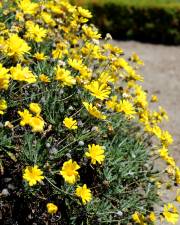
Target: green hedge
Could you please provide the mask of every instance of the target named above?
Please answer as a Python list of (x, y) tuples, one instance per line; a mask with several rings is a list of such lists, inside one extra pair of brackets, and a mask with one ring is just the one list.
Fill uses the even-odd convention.
[(136, 1), (126, 2), (121, 0), (117, 1), (109, 1), (107, 0), (98, 2), (94, 1), (87, 5), (89, 6), (94, 14), (94, 22), (100, 29), (104, 34), (108, 32), (116, 39), (130, 39), (137, 40), (145, 42), (162, 43), (167, 44), (180, 44), (180, 5), (178, 2), (170, 3), (165, 3), (163, 4), (159, 2), (158, 4), (150, 3), (145, 4), (145, 1), (136, 4)]

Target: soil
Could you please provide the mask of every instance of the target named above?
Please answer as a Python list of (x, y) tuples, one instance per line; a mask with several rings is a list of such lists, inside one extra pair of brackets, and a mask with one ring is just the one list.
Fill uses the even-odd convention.
[[(143, 85), (146, 90), (151, 94), (156, 94), (159, 100), (158, 104), (162, 106), (167, 112), (169, 116), (169, 121), (162, 125), (163, 129), (168, 130), (172, 135), (174, 139), (174, 143), (168, 148), (171, 154), (175, 159), (178, 166), (180, 166), (180, 46), (169, 46), (149, 44), (141, 43), (133, 41), (122, 42), (116, 41), (112, 42), (122, 48), (127, 56), (129, 56), (134, 52), (136, 52), (144, 62), (145, 65), (141, 72), (144, 76), (144, 81)], [(172, 202), (176, 196), (176, 192), (177, 188), (173, 188), (169, 190), (164, 189), (161, 193), (165, 202)], [(164, 168), (164, 163), (158, 162), (157, 167)], [(164, 225), (168, 223), (163, 222), (159, 222), (159, 225)], [(180, 213), (180, 204), (175, 203), (178, 208)], [(176, 224), (180, 225), (180, 221)]]

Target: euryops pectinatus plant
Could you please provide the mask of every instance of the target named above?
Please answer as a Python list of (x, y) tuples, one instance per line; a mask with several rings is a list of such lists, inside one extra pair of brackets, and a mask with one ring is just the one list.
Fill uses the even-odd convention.
[[(0, 3), (0, 119), (0, 134), (1, 202), (0, 206), (3, 224), (68, 224), (84, 225), (89, 224), (145, 224), (155, 224), (157, 220), (166, 221), (173, 224), (177, 223), (179, 215), (176, 206), (170, 202), (161, 202), (158, 195), (161, 182), (160, 174), (167, 173), (170, 178), (169, 185), (180, 184), (180, 170), (168, 152), (168, 147), (173, 141), (169, 132), (160, 128), (160, 122), (169, 118), (162, 106), (156, 111), (150, 111), (147, 95), (140, 84), (144, 78), (139, 74), (138, 69), (143, 63), (135, 53), (129, 58), (125, 56), (123, 50), (110, 44), (108, 40), (111, 35), (107, 35), (105, 40), (101, 42), (101, 35), (95, 27), (87, 21), (92, 17), (90, 12), (80, 7), (72, 6), (67, 0), (35, 1), (26, 0), (16, 1), (5, 0)], [(161, 157), (167, 164), (166, 170), (158, 172), (154, 168), (154, 160)], [(152, 95), (150, 102), (157, 102), (157, 97)], [(155, 203), (164, 206), (154, 210)], [(180, 196), (177, 194), (177, 201), (180, 201)]]

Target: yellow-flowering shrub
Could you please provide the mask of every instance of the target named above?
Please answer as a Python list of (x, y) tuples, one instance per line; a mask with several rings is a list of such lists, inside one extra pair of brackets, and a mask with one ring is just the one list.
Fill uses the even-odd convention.
[[(140, 84), (143, 80), (137, 69), (144, 64), (135, 53), (127, 60), (122, 49), (112, 45), (108, 42), (109, 36), (103, 41), (96, 27), (88, 22), (92, 16), (90, 12), (80, 7), (73, 6), (66, 0), (35, 1), (27, 0), (4, 0), (0, 6), (0, 136), (0, 163), (2, 186), (1, 194), (2, 200), (0, 207), (4, 224), (133, 224), (153, 224), (160, 218), (172, 223), (178, 222), (178, 212), (174, 205), (169, 203), (164, 206), (164, 211), (153, 212), (155, 202), (159, 203), (158, 190), (160, 180), (159, 175), (153, 168), (154, 158), (161, 157), (168, 165), (166, 172), (170, 175), (172, 183), (180, 184), (180, 170), (168, 152), (168, 147), (173, 141), (169, 132), (160, 128), (160, 123), (169, 117), (161, 106), (158, 111), (150, 111), (147, 95)], [(157, 102), (157, 97), (153, 96), (151, 102)], [(156, 144), (151, 141), (152, 136), (157, 139)]]

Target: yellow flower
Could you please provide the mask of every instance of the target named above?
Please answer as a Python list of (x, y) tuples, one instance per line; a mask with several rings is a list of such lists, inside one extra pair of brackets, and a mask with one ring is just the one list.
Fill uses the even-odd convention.
[[(5, 49), (6, 42), (7, 41), (5, 41), (3, 36), (0, 36), (0, 53), (1, 51), (4, 52), (6, 48)], [(4, 28), (6, 31), (6, 27), (5, 24), (1, 23), (0, 24), (0, 31), (1, 33)]]
[(161, 140), (162, 145), (166, 147), (171, 144), (173, 143), (173, 139), (171, 135), (168, 131), (165, 131), (161, 130), (161, 128), (157, 126), (154, 126), (152, 132), (153, 130), (153, 132), (157, 137), (158, 138)]
[(21, 120), (20, 125), (23, 126), (28, 125), (32, 117), (32, 113), (31, 115), (30, 112), (26, 109), (23, 110), (25, 111), (18, 111), (18, 113), (21, 117)]
[(98, 80), (101, 84), (102, 83), (107, 84), (108, 82), (111, 83), (109, 82), (113, 83), (114, 81), (114, 79), (110, 73), (105, 71), (106, 72), (102, 72), (99, 77)]
[(90, 201), (91, 201), (92, 197), (91, 190), (87, 188), (87, 186), (85, 183), (82, 187), (80, 186), (77, 187), (76, 190), (75, 194), (82, 199), (83, 204), (85, 204)]
[(146, 93), (142, 90), (143, 91), (141, 91), (138, 93), (136, 93), (136, 97), (134, 99), (134, 103), (143, 108), (147, 108), (148, 105)]
[(92, 15), (90, 11), (81, 7), (78, 7), (78, 11), (80, 15), (86, 18), (92, 18)]
[(58, 208), (55, 204), (51, 203), (47, 203), (46, 208), (47, 206), (47, 210), (49, 214), (55, 214), (58, 210)]
[(41, 18), (45, 21), (44, 22), (52, 26), (55, 26), (56, 24), (56, 23), (52, 18), (51, 14), (50, 14), (46, 12), (41, 12), (41, 16), (40, 14)]
[(160, 127), (156, 125), (152, 127), (152, 133), (158, 138), (160, 138), (162, 133), (162, 131)]
[(122, 112), (129, 117), (129, 116), (131, 117), (135, 117), (132, 115), (136, 114), (135, 109), (131, 102), (130, 102), (127, 100), (121, 100), (120, 103), (117, 104), (117, 112)]
[(42, 61), (46, 59), (48, 57), (43, 54), (45, 53), (40, 52), (36, 52), (34, 55), (34, 59), (35, 57), (38, 61)]
[(79, 176), (79, 173), (77, 171), (80, 167), (75, 161), (73, 162), (71, 158), (70, 160), (69, 160), (65, 162), (64, 163), (61, 171), (60, 172), (60, 173), (63, 177), (67, 183), (74, 184)]
[(93, 116), (99, 119), (105, 120), (106, 118), (106, 116), (101, 113), (97, 108), (97, 107), (92, 105), (92, 103), (84, 102), (83, 102), (83, 104), (88, 112)]
[(163, 159), (165, 160), (167, 164), (169, 164), (173, 167), (175, 167), (175, 161), (173, 157), (168, 156)]
[(154, 212), (151, 212), (149, 215), (149, 217), (150, 221), (155, 222), (156, 220), (156, 216)]
[(82, 67), (80, 71), (78, 72), (80, 72), (80, 76), (78, 76), (76, 77), (77, 81), (81, 81), (79, 82), (85, 84), (89, 83), (89, 79), (90, 80), (92, 76), (92, 72), (88, 67), (84, 66), (85, 67)]
[(34, 3), (29, 0), (21, 0), (18, 4), (19, 8), (23, 11), (23, 13), (32, 15), (36, 13), (38, 6), (38, 4), (36, 3)]
[(83, 24), (82, 29), (87, 37), (89, 38), (96, 39), (100, 39), (101, 38), (101, 34), (100, 33), (99, 35), (97, 30), (92, 30), (94, 29), (86, 25), (84, 25)]
[(167, 147), (166, 149), (164, 145), (160, 150), (159, 148), (159, 153), (162, 158), (165, 159), (167, 156), (168, 158), (168, 150)]
[(163, 145), (167, 146), (173, 143), (173, 139), (171, 135), (168, 131), (162, 131), (160, 138)]
[[(114, 45), (107, 43), (103, 45), (104, 49), (109, 50), (113, 53), (120, 54), (124, 53), (122, 52), (124, 51), (120, 48), (116, 46), (112, 46)], [(111, 37), (110, 37), (111, 39), (113, 38)]]
[(180, 168), (178, 167), (175, 168), (175, 173), (176, 183), (179, 184), (180, 184)]
[(178, 189), (177, 192), (176, 200), (179, 204), (180, 202), (180, 189)]
[(176, 208), (173, 204), (169, 203), (166, 205), (164, 205), (164, 208), (163, 215), (167, 221), (168, 222), (174, 224), (176, 224), (177, 220), (178, 222), (179, 216), (178, 212)]
[(14, 57), (18, 59), (23, 59), (23, 56), (25, 53), (29, 53), (30, 48), (31, 49), (26, 42), (22, 39), (16, 34), (12, 34), (7, 40), (5, 44), (5, 51), (8, 56), (10, 56)]
[(113, 65), (117, 67), (123, 68), (127, 68), (129, 66), (127, 62), (124, 58), (117, 58), (117, 59), (113, 61)]
[(68, 63), (73, 69), (77, 70), (81, 70), (83, 66), (82, 61), (83, 60), (73, 59), (68, 59)]
[(7, 108), (7, 103), (4, 99), (0, 99), (0, 115), (3, 115), (4, 114), (4, 110), (8, 109)]
[(136, 212), (132, 215), (132, 219), (133, 219), (135, 223), (142, 225), (146, 225), (148, 224), (144, 223), (144, 216), (137, 212)]
[(110, 109), (114, 111), (116, 109), (117, 101), (117, 96), (113, 96), (112, 95), (111, 100), (106, 101), (106, 105), (107, 109)]
[(75, 120), (72, 119), (74, 118), (68, 117), (70, 118), (66, 117), (63, 122), (64, 125), (69, 129), (77, 129), (78, 127), (77, 125), (77, 121)]
[(59, 59), (63, 57), (64, 55), (68, 55), (68, 49), (67, 51), (68, 47), (67, 43), (61, 42), (62, 43), (57, 43), (56, 48), (56, 49), (52, 51), (52, 55), (54, 59), (58, 59), (59, 57)]
[(39, 43), (40, 42), (42, 42), (44, 38), (45, 38), (47, 34), (47, 30), (41, 27), (40, 28), (38, 24), (35, 24), (31, 21), (27, 21), (26, 24), (27, 31), (25, 37), (31, 39), (29, 40), (33, 40)]
[(167, 112), (160, 106), (159, 107), (159, 112), (162, 117), (163, 118), (168, 121), (169, 120)]
[(17, 64), (16, 67), (11, 67), (10, 72), (11, 72), (11, 76), (13, 80), (22, 81), (24, 81), (28, 83), (34, 83), (36, 82), (36, 78), (33, 74), (29, 69), (30, 68), (26, 67), (22, 68), (21, 65), (22, 64)]
[(37, 165), (33, 166), (28, 166), (26, 167), (23, 175), (23, 179), (25, 179), (28, 183), (29, 181), (29, 186), (32, 186), (37, 184), (35, 183), (42, 181), (44, 179), (43, 172), (39, 169)]
[(56, 78), (55, 79), (62, 82), (63, 84), (64, 85), (71, 86), (75, 84), (76, 82), (75, 78), (72, 76), (71, 75), (70, 71), (63, 69), (64, 68), (57, 67), (56, 76)]
[(144, 65), (144, 63), (139, 57), (136, 53), (133, 53), (130, 59), (131, 59), (131, 61), (135, 62), (140, 65)]
[(39, 116), (34, 116), (36, 117), (31, 117), (30, 122), (29, 120), (29, 124), (32, 128), (32, 131), (35, 132), (42, 132), (44, 128), (44, 120)]
[(49, 83), (50, 81), (49, 77), (44, 74), (40, 74), (42, 75), (39, 75), (39, 79), (43, 82), (45, 83)]
[(8, 73), (10, 71), (8, 69), (4, 68), (2, 64), (0, 62), (0, 90), (7, 90), (9, 85), (9, 81), (10, 77)]
[(135, 70), (130, 66), (128, 66), (124, 68), (127, 72), (128, 74), (127, 73), (127, 78), (132, 80), (143, 81), (144, 79), (141, 75), (137, 74)]
[(85, 88), (89, 90), (93, 96), (94, 96), (99, 99), (103, 100), (109, 97), (109, 96), (111, 92), (111, 88), (108, 86), (106, 85), (108, 84), (101, 84), (97, 81), (93, 81), (89, 84), (84, 86), (86, 87)]
[(21, 12), (16, 12), (16, 19), (20, 21), (24, 21), (24, 14)]
[(91, 43), (87, 42), (86, 42), (84, 46), (82, 47), (81, 51), (84, 55), (88, 55), (90, 57), (94, 58), (98, 58), (98, 57), (100, 53), (100, 47)]
[(152, 95), (151, 98), (151, 102), (158, 102), (158, 97), (156, 95)]
[(30, 103), (29, 105), (29, 109), (33, 112), (38, 115), (41, 113), (41, 108), (39, 104), (37, 103)]
[(104, 148), (103, 150), (102, 146), (93, 144), (92, 145), (88, 145), (88, 148), (89, 152), (86, 152), (85, 155), (90, 158), (91, 158), (91, 162), (92, 164), (96, 164), (97, 161), (100, 164), (104, 161), (105, 157), (104, 152)]

